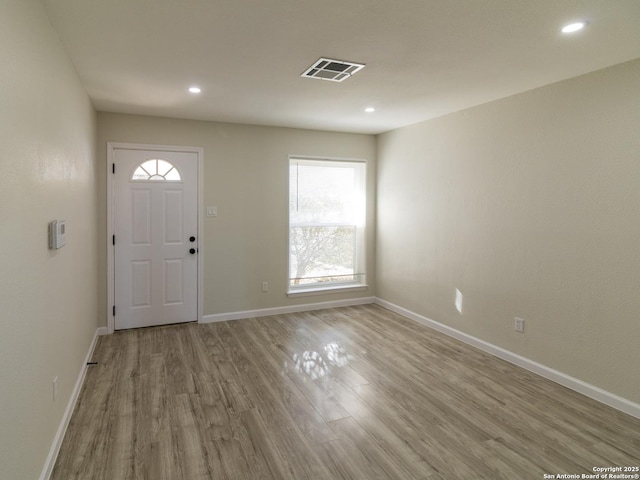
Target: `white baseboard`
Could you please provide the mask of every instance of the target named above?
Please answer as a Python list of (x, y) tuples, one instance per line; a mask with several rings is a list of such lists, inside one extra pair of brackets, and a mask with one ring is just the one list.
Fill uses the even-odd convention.
[(349, 299), (297, 305), (243, 311), (206, 315), (203, 318), (202, 323), (208, 323), (242, 319), (259, 317), (289, 313), (293, 313), (356, 305), (370, 304), (375, 303), (375, 297), (360, 297), (362, 298)]
[(481, 350), (539, 375), (618, 410), (640, 419), (640, 405), (595, 386), (524, 357), (450, 327), (389, 302), (376, 297), (375, 303), (385, 308), (477, 348)]
[(47, 458), (43, 467), (39, 480), (49, 480), (51, 475), (72, 415), (84, 381), (87, 369), (87, 363), (91, 361), (97, 340), (98, 336), (107, 334), (107, 327), (101, 327), (96, 330), (84, 361), (81, 368), (73, 390), (55, 436)]

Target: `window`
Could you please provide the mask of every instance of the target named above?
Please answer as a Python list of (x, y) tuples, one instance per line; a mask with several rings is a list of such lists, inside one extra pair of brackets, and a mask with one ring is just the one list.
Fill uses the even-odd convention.
[(150, 159), (138, 166), (131, 179), (133, 181), (171, 181), (178, 182), (182, 180), (180, 174), (173, 164), (165, 160), (159, 159)]
[(365, 171), (366, 165), (364, 161), (349, 161), (290, 158), (289, 207), (289, 292), (308, 290), (332, 289), (350, 286), (364, 285), (365, 279), (364, 236), (365, 226)]

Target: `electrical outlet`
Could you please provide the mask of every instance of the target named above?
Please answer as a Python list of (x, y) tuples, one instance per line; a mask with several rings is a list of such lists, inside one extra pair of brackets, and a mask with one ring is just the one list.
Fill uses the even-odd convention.
[(514, 330), (521, 333), (524, 333), (524, 319), (518, 318), (516, 317), (514, 320)]
[(57, 398), (58, 392), (58, 376), (55, 376), (53, 379), (53, 402), (55, 402)]
[(262, 285), (262, 292), (268, 292), (269, 290), (268, 282), (263, 282)]

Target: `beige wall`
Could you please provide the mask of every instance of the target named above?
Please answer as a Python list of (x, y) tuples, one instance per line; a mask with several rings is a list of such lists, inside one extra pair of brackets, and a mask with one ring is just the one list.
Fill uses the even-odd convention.
[[(95, 150), (95, 112), (38, 0), (8, 0), (0, 8), (0, 226), (0, 313), (2, 332), (0, 336), (0, 479), (35, 479), (39, 476), (97, 326), (97, 264)], [(58, 251), (47, 250), (47, 224), (54, 219), (67, 220), (67, 245)], [(52, 398), (52, 379), (59, 376), (59, 393), (55, 404)]]
[[(392, 131), (378, 137), (378, 182), (377, 293), (383, 299), (636, 402), (640, 402), (640, 347), (640, 219), (640, 59), (423, 123)], [(515, 316), (526, 319), (525, 334), (514, 333), (513, 325)], [(456, 288), (463, 292), (463, 312), (459, 315), (454, 306)]]
[[(106, 142), (121, 142), (204, 147), (204, 205), (218, 207), (218, 217), (204, 217), (204, 315), (371, 296), (375, 294), (374, 240), (375, 152), (375, 137), (368, 135), (333, 133), (285, 128), (263, 127), (107, 113), (98, 113), (98, 156), (102, 165), (99, 172), (101, 205), (99, 213), (101, 248), (101, 292), (106, 291)], [(369, 288), (366, 292), (346, 293), (289, 299), (285, 293), (287, 284), (288, 161), (288, 154), (368, 159), (368, 220), (367, 267)], [(106, 324), (106, 297), (103, 293), (100, 309), (102, 324)], [(262, 281), (269, 282), (269, 292), (261, 293)]]

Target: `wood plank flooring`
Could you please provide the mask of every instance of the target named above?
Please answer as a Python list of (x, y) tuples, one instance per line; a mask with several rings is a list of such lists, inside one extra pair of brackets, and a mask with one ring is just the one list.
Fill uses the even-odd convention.
[(416, 479), (435, 480), (476, 479), (542, 479), (545, 475), (593, 473), (593, 467), (640, 466), (640, 421), (374, 305), (368, 305), (210, 324), (193, 324), (132, 330), (100, 337), (85, 382), (52, 476), (53, 480), (132, 479), (166, 480), (229, 479)]

